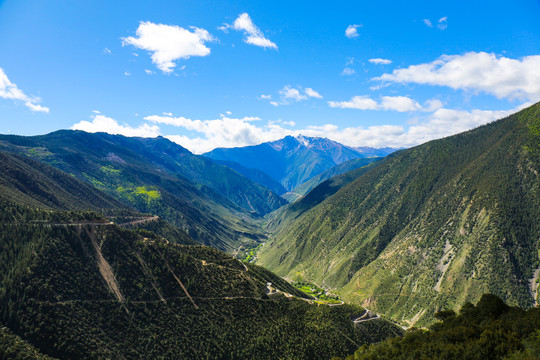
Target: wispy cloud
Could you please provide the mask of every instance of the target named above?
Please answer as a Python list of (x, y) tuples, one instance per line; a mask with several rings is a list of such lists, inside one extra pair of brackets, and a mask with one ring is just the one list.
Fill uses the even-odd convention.
[(423, 109), (421, 105), (416, 101), (404, 96), (382, 96), (379, 102), (367, 96), (355, 96), (347, 101), (329, 101), (328, 103), (330, 107), (335, 108), (369, 110), (391, 110), (401, 112), (405, 112), (418, 111)]
[(0, 98), (16, 100), (23, 101), (27, 108), (34, 112), (40, 112), (49, 113), (50, 109), (46, 107), (37, 104), (42, 100), (38, 97), (26, 95), (23, 91), (18, 88), (17, 85), (11, 82), (2, 68), (0, 68)]
[(447, 16), (443, 16), (445, 17), (440, 18), (438, 22), (437, 26), (440, 30), (444, 30), (446, 29), (448, 25), (447, 20)]
[(371, 63), (379, 65), (387, 65), (392, 63), (392, 61), (388, 59), (377, 58), (374, 58), (367, 60)]
[(432, 28), (433, 26), (432, 22), (430, 21), (432, 20), (427, 19), (423, 19), (424, 24), (429, 27)]
[(388, 73), (373, 79), (385, 82), (406, 83), (411, 83), (442, 86), (446, 86), (451, 88), (491, 94), (499, 98), (515, 99), (515, 98), (536, 101), (540, 100), (540, 55), (529, 56), (519, 59), (513, 59), (483, 52), (470, 52), (463, 55), (443, 55), (433, 62), (414, 65)]
[(204, 43), (216, 40), (207, 30), (195, 27), (190, 27), (191, 31), (175, 25), (156, 24), (151, 22), (141, 22), (136, 32), (137, 37), (126, 37), (122, 39), (124, 45), (131, 45), (152, 53), (151, 58), (153, 63), (164, 73), (171, 73), (176, 66), (176, 61), (180, 59), (187, 59), (193, 56), (206, 56), (210, 54), (210, 49)]
[(278, 93), (279, 101), (273, 100), (272, 95), (268, 94), (263, 94), (259, 96), (259, 99), (264, 100), (268, 100), (270, 104), (274, 106), (287, 105), (297, 102), (304, 101), (310, 98), (322, 99), (323, 97), (320, 93), (311, 88), (294, 87), (287, 85), (277, 92)]
[(351, 39), (355, 38), (359, 36), (358, 29), (359, 28), (363, 26), (358, 24), (354, 24), (348, 26), (345, 31), (345, 36), (350, 39)]
[(245, 43), (265, 48), (271, 48), (277, 50), (278, 46), (273, 42), (266, 38), (263, 33), (253, 22), (250, 17), (247, 13), (241, 13), (232, 25), (225, 24), (217, 29), (219, 29), (227, 33), (229, 28), (231, 28), (235, 30), (244, 32), (244, 41)]

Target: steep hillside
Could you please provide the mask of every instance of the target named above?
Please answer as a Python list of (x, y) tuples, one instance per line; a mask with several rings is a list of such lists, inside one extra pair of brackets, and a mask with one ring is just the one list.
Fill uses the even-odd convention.
[(58, 168), (86, 182), (142, 212), (156, 214), (186, 231), (195, 239), (203, 243), (231, 251), (245, 241), (255, 241), (265, 236), (255, 223), (261, 215), (282, 205), (287, 202), (277, 195), (228, 168), (206, 158), (194, 155), (183, 148), (163, 138), (149, 139), (124, 137), (100, 133), (92, 134), (79, 131), (59, 131), (48, 135), (31, 137), (11, 136), (0, 136), (0, 147), (8, 151), (31, 157)]
[(279, 182), (273, 179), (267, 174), (260, 170), (251, 168), (247, 168), (236, 162), (232, 161), (220, 160), (215, 161), (231, 168), (240, 174), (261, 185), (269, 189), (279, 195), (286, 193), (287, 191)]
[(2, 173), (0, 180), (0, 197), (7, 199), (12, 199), (27, 205), (58, 209), (97, 209), (127, 207), (123, 204), (86, 183), (79, 181), (65, 173), (49, 166), (22, 156), (15, 155), (0, 151), (0, 166)]
[[(492, 292), (514, 305), (530, 307), (538, 300), (537, 283), (539, 268), (540, 208), (540, 105), (537, 104), (510, 117), (470, 131), (393, 154), (321, 202), (316, 196), (313, 205), (291, 222), (283, 221), (276, 238), (265, 244), (259, 254), (260, 264), (291, 278), (303, 278), (337, 289), (344, 298), (369, 307), (404, 322), (424, 324), (440, 307), (457, 309), (467, 301), (477, 301), (482, 293)], [(323, 183), (309, 194), (320, 192), (328, 184)]]
[[(305, 296), (281, 279), (261, 268), (243, 263), (215, 249), (204, 246), (183, 246), (174, 244), (172, 238), (163, 238), (146, 231), (132, 231), (120, 228), (95, 213), (42, 211), (2, 202), (0, 216), (0, 318), (11, 331), (42, 353), (62, 359), (126, 358), (135, 359), (163, 358), (258, 359), (290, 358), (299, 359), (324, 359), (349, 353), (359, 346), (402, 333), (399, 328), (381, 319), (354, 324), (352, 320), (362, 315), (365, 310), (356, 306), (319, 306), (295, 297), (287, 298), (283, 293)], [(279, 291), (268, 294), (268, 281)]]
[(302, 196), (306, 195), (310, 191), (318, 185), (327, 180), (338, 175), (366, 166), (381, 159), (380, 157), (372, 157), (370, 158), (365, 158), (349, 160), (333, 167), (322, 173), (313, 177), (307, 181), (299, 185), (291, 191), (281, 196), (292, 203)]
[(340, 163), (353, 159), (364, 157), (360, 152), (331, 140), (323, 138), (314, 138), (302, 136), (293, 137), (289, 135), (283, 139), (258, 145), (239, 148), (219, 148), (203, 155), (218, 160), (234, 161), (247, 168), (252, 168), (261, 170), (280, 183), (289, 191), (302, 183)]

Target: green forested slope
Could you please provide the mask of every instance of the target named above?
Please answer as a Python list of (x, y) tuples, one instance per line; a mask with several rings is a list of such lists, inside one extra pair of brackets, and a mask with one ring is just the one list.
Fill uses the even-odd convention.
[(99, 209), (125, 207), (123, 204), (86, 183), (81, 182), (65, 173), (34, 160), (0, 151), (0, 166), (2, 173), (0, 180), (0, 197), (7, 199), (12, 199), (27, 205), (58, 209)]
[(311, 178), (307, 181), (295, 187), (292, 191), (281, 196), (291, 202), (296, 200), (305, 195), (314, 188), (323, 182), (331, 178), (342, 174), (368, 165), (381, 159), (382, 158), (373, 157), (367, 158), (353, 159), (337, 165), (322, 173)]
[[(515, 307), (509, 307), (499, 298), (490, 294), (484, 294), (476, 305), (467, 302), (459, 311), (459, 315), (452, 311), (443, 311), (436, 314), (437, 318), (442, 321), (432, 325), (429, 330), (411, 329), (401, 338), (390, 339), (379, 344), (363, 346), (352, 355), (347, 356), (344, 360), (404, 360), (408, 359), (429, 360), (433, 359), (444, 360), (514, 360), (531, 360), (540, 358), (540, 309), (536, 308), (525, 310)], [(336, 357), (332, 360), (341, 360)]]
[(266, 297), (267, 281), (282, 291), (294, 293), (294, 288), (260, 267), (246, 265), (222, 252), (206, 246), (185, 246), (173, 244), (174, 239), (159, 237), (148, 231), (133, 231), (119, 228), (93, 212), (57, 212), (32, 209), (2, 201), (0, 215), (0, 319), (11, 331), (43, 353), (62, 359), (148, 358), (179, 359), (271, 359), (280, 358), (303, 359), (326, 359), (336, 355), (346, 355), (361, 345), (402, 333), (398, 327), (379, 319), (355, 326), (351, 319), (362, 314), (364, 310), (357, 306), (317, 306), (299, 298)]
[(529, 307), (537, 300), (535, 273), (539, 267), (538, 244), (540, 237), (540, 108), (538, 104), (507, 118), (458, 135), (435, 141), (393, 154), (322, 202), (315, 198), (311, 207), (290, 223), (285, 219), (278, 220), (277, 236), (265, 245), (259, 254), (260, 264), (282, 275), (310, 280), (325, 286), (338, 288), (342, 297), (384, 313), (400, 321), (426, 323), (440, 307), (458, 309), (465, 301), (476, 301), (483, 293), (492, 292), (511, 304)]
[(261, 239), (264, 235), (255, 223), (261, 215), (286, 203), (283, 199), (228, 168), (203, 157), (195, 155), (164, 138), (149, 139), (125, 137), (101, 133), (91, 134), (79, 131), (60, 131), (46, 135), (30, 137), (0, 135), (0, 147), (8, 151), (31, 157), (58, 168), (86, 182), (142, 212), (156, 214), (187, 232), (197, 241), (231, 251), (241, 242)]

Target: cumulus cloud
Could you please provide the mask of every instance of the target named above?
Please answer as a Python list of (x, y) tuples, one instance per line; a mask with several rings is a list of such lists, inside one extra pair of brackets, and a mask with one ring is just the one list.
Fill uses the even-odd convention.
[(394, 147), (409, 147), (431, 140), (459, 133), (507, 116), (529, 105), (529, 103), (510, 110), (495, 111), (479, 110), (459, 110), (440, 108), (408, 127), (393, 125), (363, 126), (342, 128), (335, 124), (326, 124), (318, 126), (311, 126), (301, 129), (292, 129), (283, 127), (282, 125), (296, 126), (295, 122), (279, 121), (269, 121), (265, 124), (257, 117), (247, 117), (239, 119), (222, 116), (221, 118), (212, 120), (193, 120), (188, 118), (158, 115), (149, 116), (144, 119), (157, 124), (172, 125), (197, 133), (197, 137), (190, 137), (183, 135), (170, 135), (166, 137), (195, 153), (205, 153), (217, 147), (232, 147), (253, 145), (276, 140), (288, 135), (296, 136), (301, 134), (307, 136), (328, 138), (349, 146)]
[(229, 28), (239, 31), (244, 31), (244, 41), (245, 43), (265, 48), (271, 48), (277, 50), (278, 48), (276, 44), (265, 37), (261, 30), (254, 24), (250, 17), (247, 13), (243, 13), (236, 19), (232, 25), (225, 24), (218, 29), (227, 32)]
[(308, 97), (318, 98), (320, 99), (323, 97), (319, 93), (311, 88), (305, 88), (305, 92)]
[(171, 73), (176, 65), (175, 61), (182, 59), (187, 59), (193, 56), (206, 56), (210, 54), (210, 50), (204, 43), (216, 40), (207, 30), (195, 27), (190, 27), (191, 31), (175, 25), (156, 24), (148, 21), (146, 22), (141, 22), (136, 32), (136, 37), (127, 37), (123, 38), (123, 46), (128, 45), (134, 46), (152, 53), (151, 58), (153, 63), (164, 73)]
[(354, 96), (348, 101), (329, 101), (328, 103), (330, 107), (335, 108), (351, 109), (370, 110), (392, 110), (400, 112), (405, 112), (418, 111), (423, 109), (419, 103), (407, 97), (401, 96), (382, 96), (380, 102), (378, 102), (368, 96)]
[(345, 36), (350, 39), (351, 39), (355, 38), (359, 36), (358, 29), (360, 27), (362, 27), (362, 25), (355, 24), (353, 25), (349, 25), (345, 31)]
[(455, 89), (459, 89), (485, 93), (493, 95), (499, 98), (516, 99), (525, 99), (536, 102), (540, 97), (540, 55), (527, 56), (520, 59), (514, 59), (483, 52), (470, 52), (463, 55), (443, 55), (433, 62), (410, 66), (406, 68), (398, 69), (373, 79), (388, 82), (425, 84), (430, 85), (445, 86)]
[(155, 137), (161, 134), (158, 126), (145, 123), (135, 128), (125, 124), (121, 125), (117, 121), (98, 112), (94, 111), (94, 113), (91, 117), (92, 121), (82, 121), (76, 124), (71, 127), (72, 130), (81, 130), (92, 133), (99, 132), (105, 132), (111, 134), (117, 134), (132, 137)]
[(388, 59), (376, 58), (375, 58), (367, 60), (371, 63), (376, 64), (387, 65), (392, 63), (392, 61)]
[(42, 100), (38, 97), (30, 96), (26, 95), (23, 91), (18, 88), (17, 85), (11, 82), (2, 68), (0, 68), (0, 98), (23, 101), (27, 108), (34, 112), (42, 112), (47, 113), (50, 111), (49, 108), (37, 104)]

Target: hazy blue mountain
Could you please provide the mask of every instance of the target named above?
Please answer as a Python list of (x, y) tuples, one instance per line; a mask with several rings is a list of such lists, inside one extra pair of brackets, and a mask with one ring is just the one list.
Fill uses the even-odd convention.
[(297, 186), (315, 176), (339, 164), (352, 159), (367, 157), (362, 152), (325, 138), (300, 136), (295, 137), (289, 135), (282, 139), (253, 146), (234, 148), (218, 148), (203, 155), (216, 160), (234, 161), (247, 168), (253, 168), (263, 171), (273, 179), (279, 182), (290, 192)]

